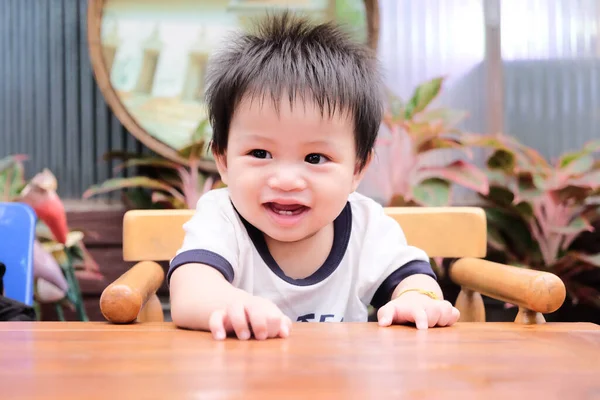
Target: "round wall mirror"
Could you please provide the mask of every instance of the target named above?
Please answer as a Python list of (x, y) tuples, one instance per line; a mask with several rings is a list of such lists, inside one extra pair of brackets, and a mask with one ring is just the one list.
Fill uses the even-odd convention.
[[(205, 70), (211, 52), (221, 45), (230, 31), (250, 28), (254, 19), (269, 11), (287, 8), (316, 20), (334, 20), (350, 27), (357, 40), (368, 42), (371, 47), (376, 47), (377, 27), (377, 0), (90, 0), (88, 11), (88, 39), (92, 64), (96, 80), (108, 104), (127, 130), (153, 151), (171, 160), (186, 163), (181, 150), (203, 139), (207, 142), (210, 131), (203, 100)], [(214, 164), (209, 154), (199, 167), (205, 171), (216, 172)]]

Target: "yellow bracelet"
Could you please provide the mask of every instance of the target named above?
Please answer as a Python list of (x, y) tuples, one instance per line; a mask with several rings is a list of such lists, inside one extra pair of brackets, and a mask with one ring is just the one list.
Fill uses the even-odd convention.
[(394, 297), (394, 300), (398, 298), (403, 294), (407, 292), (414, 291), (427, 296), (435, 300), (440, 300), (440, 299), (435, 292), (417, 288), (412, 288), (404, 290)]

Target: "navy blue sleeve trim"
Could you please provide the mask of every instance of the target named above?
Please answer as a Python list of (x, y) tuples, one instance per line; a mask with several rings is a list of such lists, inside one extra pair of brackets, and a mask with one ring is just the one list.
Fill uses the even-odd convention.
[(375, 308), (379, 308), (389, 302), (394, 290), (401, 281), (410, 276), (416, 274), (424, 274), (432, 277), (432, 278), (438, 280), (429, 262), (418, 260), (414, 260), (397, 269), (388, 276), (382, 283), (375, 293), (371, 302), (371, 305)]
[(207, 250), (193, 249), (195, 250), (188, 250), (180, 253), (172, 259), (167, 275), (167, 285), (169, 282), (171, 276), (175, 269), (185, 264), (192, 263), (198, 263), (207, 265), (213, 267), (217, 270), (222, 273), (226, 280), (231, 283), (234, 277), (234, 272), (232, 266), (225, 258), (218, 254)]

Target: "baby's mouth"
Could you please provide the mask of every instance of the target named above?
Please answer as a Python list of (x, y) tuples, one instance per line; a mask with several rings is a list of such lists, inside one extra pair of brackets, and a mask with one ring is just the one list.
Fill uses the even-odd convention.
[(271, 202), (265, 204), (265, 206), (273, 212), (285, 216), (289, 216), (301, 214), (303, 212), (308, 210), (308, 207), (300, 204), (282, 204)]

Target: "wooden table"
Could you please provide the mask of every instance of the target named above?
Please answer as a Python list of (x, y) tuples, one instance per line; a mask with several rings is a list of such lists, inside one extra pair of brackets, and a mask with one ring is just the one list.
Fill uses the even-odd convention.
[(119, 326), (93, 322), (0, 323), (0, 398), (5, 399), (131, 399), (238, 399), (337, 399), (430, 398), (434, 399), (513, 398), (583, 399), (600, 398), (600, 326), (582, 323), (523, 326), (512, 323), (462, 323), (450, 328), (439, 328), (423, 331), (403, 326), (379, 328), (374, 324), (295, 324), (291, 338), (265, 341), (213, 341), (208, 333), (179, 330), (168, 323)]

